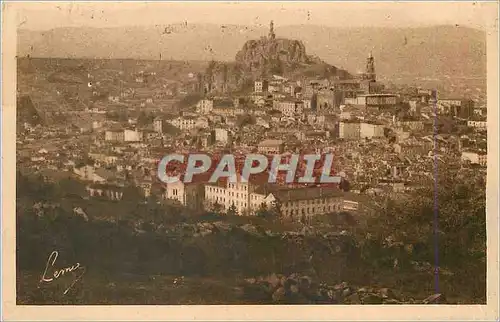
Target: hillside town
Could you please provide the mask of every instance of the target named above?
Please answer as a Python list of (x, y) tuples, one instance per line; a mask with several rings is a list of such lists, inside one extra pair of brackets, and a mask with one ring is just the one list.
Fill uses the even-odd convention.
[[(433, 304), (481, 304), (480, 311), (491, 303), (486, 281), (490, 276), (491, 247), (487, 247), (487, 221), (494, 219), (486, 210), (486, 181), (493, 154), (487, 112), (486, 41), (488, 33), (462, 21), (485, 21), (484, 3), (458, 10), (458, 4), (443, 5), (448, 17), (417, 15), (418, 8), (433, 10), (438, 3), (386, 4), (380, 10), (344, 3), (227, 3), (187, 5), (157, 2), (137, 5), (137, 12), (114, 4), (101, 11), (97, 3), (52, 6), (45, 11), (22, 9), (17, 35), (16, 78), (16, 182), (4, 177), (4, 188), (16, 190), (15, 213), (3, 216), (14, 223), (15, 246), (15, 293), (7, 302), (22, 305), (158, 305)], [(459, 11), (468, 18), (453, 19)], [(44, 22), (34, 29), (36, 19)]]
[[(154, 67), (128, 74), (121, 70), (115, 71), (95, 67), (87, 73), (84, 84), (67, 78), (54, 81), (53, 88), (61, 81), (68, 92), (44, 93), (48, 88), (20, 87), (18, 95), (19, 106), (30, 106), (35, 115), (18, 124), (17, 149), (18, 168), (27, 173), (37, 173), (47, 180), (57, 181), (61, 178), (73, 178), (86, 186), (86, 198), (105, 198), (118, 201), (128, 197), (124, 191), (134, 188), (144, 201), (154, 198), (155, 202), (176, 203), (198, 212), (208, 211), (218, 204), (226, 211), (231, 208), (238, 215), (255, 216), (263, 205), (273, 207), (269, 200), (280, 203), (279, 215), (281, 219), (305, 223), (309, 217), (334, 212), (360, 212), (374, 207), (373, 197), (404, 195), (433, 181), (435, 171), (453, 171), (454, 175), (469, 175), (485, 178), (487, 162), (486, 146), (487, 128), (485, 104), (465, 97), (447, 97), (431, 88), (388, 88), (376, 79), (376, 57), (368, 53), (362, 74), (346, 78), (294, 77), (272, 74), (254, 79), (245, 90), (231, 91), (225, 81), (216, 75), (209, 79), (201, 74), (189, 73), (183, 83), (159, 77)], [(201, 178), (191, 183), (163, 184), (157, 177), (158, 162), (165, 154), (174, 153), (208, 153), (215, 159), (226, 152), (241, 156), (251, 153), (280, 154), (335, 153), (333, 169), (344, 178), (345, 185), (333, 186), (285, 184), (282, 180), (273, 185), (258, 181), (233, 185), (223, 181), (213, 186)], [(65, 100), (65, 109), (51, 112), (42, 106), (56, 105)], [(42, 122), (38, 120), (62, 117), (70, 122)], [(271, 24), (267, 41), (272, 42), (276, 37)], [(85, 95), (94, 99), (92, 105), (84, 102)], [(174, 167), (171, 171), (181, 171)]]

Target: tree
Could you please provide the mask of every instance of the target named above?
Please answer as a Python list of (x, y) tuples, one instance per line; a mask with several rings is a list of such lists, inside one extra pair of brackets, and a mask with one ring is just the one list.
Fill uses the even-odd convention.
[(143, 196), (138, 188), (138, 187), (130, 185), (130, 186), (125, 187), (124, 191), (123, 192), (123, 199), (126, 200), (136, 202), (138, 202), (144, 199), (144, 196)]
[(268, 213), (267, 204), (263, 203), (259, 206), (259, 208), (256, 212), (256, 216), (259, 217), (265, 218), (266, 217)]
[(485, 256), (486, 242), (486, 213), (485, 209), (486, 198), (484, 186), (479, 187), (472, 184), (463, 184), (457, 183), (457, 176), (448, 171), (444, 171), (438, 175), (437, 191), (431, 186), (420, 189), (407, 198), (398, 200), (387, 200), (379, 215), (369, 219), (367, 225), (367, 230), (374, 238), (380, 242), (391, 236), (396, 240), (408, 245), (418, 245), (419, 254), (415, 254), (417, 260), (433, 262), (436, 244), (438, 245), (439, 261), (441, 265), (461, 265), (466, 259), (475, 260), (469, 256)]
[(250, 125), (255, 124), (255, 118), (248, 114), (245, 114), (238, 117), (236, 124), (238, 128), (241, 128), (247, 125)]
[(146, 113), (145, 111), (141, 111), (137, 119), (137, 124), (140, 126), (144, 126), (148, 125), (152, 123), (154, 119), (154, 116), (151, 114)]
[(201, 98), (202, 100), (202, 96), (198, 94), (190, 94), (182, 98), (178, 104), (179, 108), (182, 109), (183, 109), (191, 107), (197, 103)]
[(73, 179), (69, 178), (66, 178), (61, 180), (57, 183), (58, 189), (61, 193), (62, 194), (67, 196), (74, 195), (82, 196), (86, 194), (85, 187), (82, 183)]
[(157, 195), (153, 193), (150, 193), (148, 197), (147, 198), (147, 202), (151, 204), (158, 204), (159, 200), (160, 201)]
[(223, 206), (216, 201), (216, 202), (213, 203), (211, 208), (212, 208), (213, 213), (217, 214), (218, 215), (222, 214), (223, 212)]
[(227, 212), (228, 217), (229, 216), (233, 216), (238, 215), (238, 212), (236, 206), (235, 208), (234, 202), (229, 208)]
[(108, 112), (106, 113), (106, 117), (108, 120), (120, 122), (127, 121), (128, 119), (128, 115), (126, 111), (126, 110), (122, 111), (116, 111)]
[(343, 178), (340, 183), (339, 188), (344, 191), (346, 192), (350, 191), (350, 184), (348, 180), (347, 182), (347, 180)]
[(262, 218), (269, 219), (276, 219), (280, 217), (280, 206), (279, 202), (273, 202), (273, 204), (272, 205), (268, 207), (267, 203), (262, 203), (256, 213), (257, 216)]
[(272, 202), (271, 211), (271, 215), (272, 215), (277, 218), (281, 215), (281, 202), (278, 200), (276, 200)]

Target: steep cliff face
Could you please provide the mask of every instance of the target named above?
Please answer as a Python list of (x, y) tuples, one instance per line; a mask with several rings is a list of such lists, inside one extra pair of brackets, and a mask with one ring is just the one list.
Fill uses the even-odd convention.
[(251, 40), (245, 43), (242, 49), (236, 54), (236, 62), (242, 65), (245, 70), (252, 72), (258, 71), (265, 73), (268, 71), (273, 71), (279, 73), (300, 65), (309, 63), (309, 58), (306, 54), (305, 47), (303, 43), (297, 40), (283, 39), (278, 39), (272, 40), (265, 38), (258, 40)]
[(241, 65), (237, 63), (225, 63), (212, 61), (207, 68), (203, 77), (204, 87), (205, 93), (214, 92), (240, 91), (250, 80), (250, 77), (246, 77)]
[(232, 91), (236, 89), (241, 89), (246, 84), (257, 78), (266, 77), (273, 75), (279, 75), (292, 78), (299, 76), (326, 78), (337, 77), (343, 79), (350, 77), (349, 73), (326, 63), (317, 57), (307, 55), (304, 44), (298, 40), (269, 37), (263, 37), (258, 40), (250, 40), (246, 42), (240, 51), (236, 54), (235, 62), (229, 63), (211, 63), (207, 69), (205, 75), (205, 83), (210, 82), (208, 92), (215, 91), (219, 92)]
[(317, 57), (307, 55), (305, 46), (301, 41), (290, 39), (264, 37), (258, 40), (251, 40), (246, 42), (243, 47), (236, 55), (236, 61), (246, 73), (250, 73), (255, 77), (268, 76), (272, 74), (277, 74), (289, 77), (300, 75), (305, 76), (331, 77), (348, 78), (349, 74), (345, 71), (337, 68), (326, 63)]

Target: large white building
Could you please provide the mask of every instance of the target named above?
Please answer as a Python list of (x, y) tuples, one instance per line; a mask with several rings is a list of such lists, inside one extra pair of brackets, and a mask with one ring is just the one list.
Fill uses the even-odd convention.
[(360, 130), (360, 123), (354, 122), (339, 122), (339, 138), (349, 140), (355, 140), (359, 139), (361, 135)]
[(143, 134), (141, 131), (135, 130), (125, 129), (124, 132), (124, 141), (127, 142), (139, 142), (143, 140)]
[(255, 197), (253, 191), (254, 187), (250, 184), (246, 182), (242, 182), (238, 180), (240, 182), (233, 183), (228, 181), (222, 184), (207, 184), (205, 187), (205, 203), (208, 208), (212, 207), (216, 204), (220, 205), (223, 209), (227, 210), (234, 205), (238, 215), (252, 214), (260, 207), (261, 201), (265, 200), (265, 197), (259, 196), (258, 201), (260, 202), (251, 202), (251, 196)]
[(325, 115), (323, 115), (315, 113), (310, 113), (306, 115), (307, 123), (312, 126), (316, 126), (323, 127), (325, 124)]
[(380, 107), (395, 106), (397, 103), (397, 95), (391, 94), (366, 94), (364, 95), (358, 95), (355, 99), (355, 105), (358, 105), (370, 107)]
[(219, 142), (225, 144), (226, 144), (229, 142), (230, 138), (230, 133), (227, 129), (221, 128), (215, 128), (212, 133), (213, 133), (213, 137), (215, 142)]
[(259, 93), (266, 92), (268, 89), (268, 81), (266, 80), (258, 80), (254, 82), (254, 91), (255, 93)]
[(344, 211), (344, 207), (343, 192), (336, 188), (310, 187), (305, 187), (303, 188), (280, 190), (273, 193), (273, 195), (280, 205), (281, 216), (284, 220), (297, 221), (309, 221), (313, 216), (331, 213)]
[(214, 105), (214, 104), (213, 100), (209, 99), (204, 99), (199, 101), (196, 107), (196, 111), (201, 114), (208, 114), (213, 111)]
[(383, 125), (376, 124), (363, 122), (360, 123), (356, 122), (352, 122), (341, 121), (339, 124), (339, 138), (350, 140), (357, 140), (363, 138), (375, 138), (384, 136), (384, 129)]
[(487, 129), (487, 121), (467, 121), (467, 126), (470, 127), (480, 130), (483, 130)]
[(424, 128), (424, 124), (422, 121), (414, 120), (399, 120), (401, 121), (396, 121), (395, 125), (398, 127), (402, 128), (403, 130), (418, 131), (422, 131)]
[(273, 108), (280, 111), (284, 116), (293, 117), (302, 114), (304, 109), (304, 105), (303, 101), (300, 101), (292, 99), (293, 100), (277, 100), (273, 101)]
[(162, 132), (163, 134), (163, 128), (164, 122), (162, 118), (160, 117), (158, 117), (154, 119), (153, 123), (154, 131), (161, 134)]
[(486, 153), (482, 153), (470, 151), (463, 151), (461, 155), (461, 158), (462, 162), (469, 162), (472, 164), (478, 164), (482, 166), (486, 166), (487, 164), (487, 155)]
[(124, 131), (122, 130), (107, 130), (105, 133), (105, 141), (118, 142), (123, 142), (124, 140)]
[(197, 123), (195, 117), (185, 116), (187, 117), (178, 117), (170, 121), (171, 124), (176, 127), (184, 131), (185, 130), (190, 130), (195, 128)]
[(258, 151), (259, 153), (268, 154), (278, 154), (283, 153), (284, 149), (284, 144), (282, 140), (277, 140), (269, 139), (263, 141), (258, 144)]
[(384, 137), (384, 128), (382, 125), (369, 123), (360, 123), (360, 138), (371, 138)]
[(184, 206), (189, 208), (198, 210), (203, 209), (205, 196), (203, 184), (198, 182), (185, 183), (179, 180), (178, 182), (166, 184), (164, 198), (168, 200), (175, 200)]
[(248, 183), (240, 182), (234, 183), (228, 182), (224, 183), (205, 185), (205, 205), (206, 209), (212, 209), (217, 204), (221, 209), (226, 211), (233, 206), (238, 215), (256, 215), (263, 205), (268, 209), (278, 206), (280, 219), (292, 221), (308, 221), (314, 216), (345, 211), (356, 211), (360, 208), (358, 202), (345, 199), (344, 192), (337, 188), (331, 187), (318, 187), (286, 188), (266, 185), (258, 186)]

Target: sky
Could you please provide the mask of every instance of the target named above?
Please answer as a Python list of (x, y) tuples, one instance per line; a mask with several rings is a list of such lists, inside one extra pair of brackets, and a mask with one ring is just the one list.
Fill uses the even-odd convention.
[(268, 26), (270, 20), (274, 20), (276, 26), (304, 24), (351, 27), (366, 26), (389, 27), (406, 27), (451, 24), (457, 24), (482, 29), (497, 27), (497, 4), (493, 2), (408, 2), (306, 2), (290, 1), (286, 2), (157, 2), (150, 3), (140, 2), (47, 2), (9, 3), (16, 8), (18, 24), (21, 29), (44, 30), (60, 27), (76, 26), (99, 27), (141, 26), (160, 24), (165, 25), (181, 22), (249, 25), (258, 26), (263, 25)]

